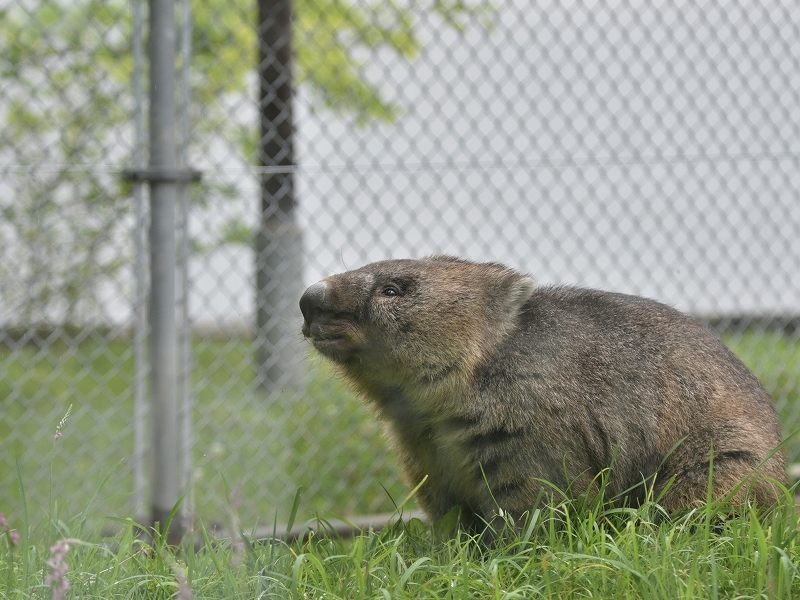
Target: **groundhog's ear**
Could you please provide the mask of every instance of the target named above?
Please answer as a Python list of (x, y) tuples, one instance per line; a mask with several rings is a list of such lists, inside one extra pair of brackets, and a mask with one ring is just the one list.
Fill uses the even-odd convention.
[(531, 296), (533, 294), (536, 284), (532, 277), (526, 275), (524, 276), (518, 276), (512, 283), (507, 294), (506, 303), (509, 315), (516, 315), (520, 309)]

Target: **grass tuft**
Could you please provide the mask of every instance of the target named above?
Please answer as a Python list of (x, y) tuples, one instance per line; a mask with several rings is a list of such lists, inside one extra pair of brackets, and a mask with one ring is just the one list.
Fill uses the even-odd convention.
[[(800, 543), (798, 517), (792, 504), (767, 512), (751, 508), (734, 515), (724, 505), (713, 504), (673, 519), (665, 518), (657, 505), (650, 503), (636, 509), (603, 509), (602, 504), (577, 500), (535, 509), (523, 523), (494, 523), (501, 535), (489, 546), (477, 536), (456, 530), (447, 540), (417, 520), (396, 523), (380, 531), (365, 533), (351, 539), (314, 535), (303, 541), (260, 543), (251, 539), (216, 540), (200, 525), (201, 546), (170, 547), (158, 534), (146, 541), (139, 537), (136, 523), (126, 519), (118, 536), (93, 543), (67, 537), (63, 541), (69, 545), (66, 598), (432, 598), (705, 598), (800, 598)], [(44, 541), (31, 541), (26, 555), (9, 540), (7, 528), (0, 533), (0, 580), (8, 597), (46, 597), (49, 554)]]

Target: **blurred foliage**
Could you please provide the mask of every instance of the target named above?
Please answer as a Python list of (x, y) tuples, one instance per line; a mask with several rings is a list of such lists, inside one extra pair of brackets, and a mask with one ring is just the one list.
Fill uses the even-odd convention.
[[(118, 176), (109, 172), (107, 165), (127, 162), (130, 152), (130, 129), (121, 128), (130, 118), (129, 86), (132, 64), (130, 49), (130, 24), (125, 3), (90, 2), (65, 5), (49, 1), (34, 5), (19, 3), (0, 11), (0, 107), (0, 169), (6, 174), (0, 182), (0, 248), (4, 257), (0, 280), (0, 301), (15, 321), (35, 325), (54, 320), (66, 323), (87, 319), (98, 311), (92, 292), (102, 280), (125, 264), (119, 253), (108, 248), (129, 234), (124, 229), (128, 203)], [(76, 165), (96, 166), (85, 170)]]
[[(14, 318), (28, 323), (85, 321), (100, 310), (92, 294), (103, 279), (113, 279), (118, 269), (129, 262), (130, 196), (132, 187), (119, 179), (120, 168), (131, 164), (134, 147), (133, 110), (133, 21), (131, 3), (124, 0), (47, 0), (36, 3), (0, 2), (0, 170), (8, 174), (0, 184), (0, 247), (6, 259), (0, 267), (0, 300)], [(391, 122), (402, 109), (382, 96), (379, 84), (367, 77), (367, 57), (383, 51), (411, 61), (422, 48), (416, 24), (433, 13), (454, 29), (461, 31), (470, 17), (488, 11), (486, 0), (429, 0), (418, 4), (379, 0), (358, 4), (336, 0), (295, 0), (294, 73), (296, 84), (308, 88), (313, 104), (353, 118), (362, 125), (372, 120)], [(232, 145), (247, 163), (256, 155), (257, 123), (232, 118), (231, 103), (256, 96), (256, 0), (192, 0), (191, 129)], [(212, 192), (207, 183), (193, 189), (192, 200), (201, 203)], [(212, 190), (218, 197), (239, 198), (240, 190), (230, 186)], [(147, 3), (141, 2), (145, 29)]]

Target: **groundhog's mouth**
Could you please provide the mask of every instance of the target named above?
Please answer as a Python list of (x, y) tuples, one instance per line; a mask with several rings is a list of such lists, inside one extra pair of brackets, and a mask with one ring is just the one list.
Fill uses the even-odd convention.
[(312, 325), (304, 324), (302, 331), (303, 335), (307, 338), (315, 345), (319, 343), (326, 343), (330, 342), (334, 343), (344, 341), (347, 339), (345, 333), (340, 330), (338, 331), (329, 327), (323, 327), (321, 324), (315, 323), (310, 324)]
[(332, 335), (328, 336), (314, 337), (311, 340), (315, 349), (324, 355), (334, 360), (341, 357), (347, 353), (352, 349), (352, 343), (346, 336), (340, 335)]
[(329, 324), (324, 324), (316, 322), (310, 323), (312, 324), (305, 323), (302, 328), (302, 332), (305, 337), (310, 338), (313, 343), (321, 340), (329, 340), (344, 339), (346, 334), (342, 327), (334, 327)]
[(331, 359), (336, 360), (353, 350), (352, 332), (347, 328), (342, 327), (338, 324), (324, 323), (314, 321), (311, 323), (304, 323), (302, 330), (303, 335), (310, 341), (317, 351)]

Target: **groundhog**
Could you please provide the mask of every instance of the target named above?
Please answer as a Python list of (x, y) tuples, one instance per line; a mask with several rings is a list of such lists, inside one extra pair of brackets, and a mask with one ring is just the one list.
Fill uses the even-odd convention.
[(504, 510), (518, 519), (560, 489), (569, 498), (592, 490), (602, 473), (606, 477), (604, 497), (632, 507), (654, 497), (670, 513), (706, 503), (709, 486), (709, 467), (713, 464), (713, 497), (771, 506), (781, 494), (775, 482), (786, 484), (776, 413), (768, 394), (755, 377), (711, 331), (680, 312), (655, 301), (624, 294), (560, 286), (537, 286), (532, 278), (496, 263), (474, 263), (444, 255), (417, 260), (386, 260), (322, 280), (307, 289), (299, 302), (304, 319), (302, 332), (322, 355), (333, 361), (354, 390), (363, 396), (382, 421), (397, 453), (406, 484), (413, 487), (428, 476), (416, 495), (420, 506), (433, 522), (460, 505), (464, 524), (479, 527)]

